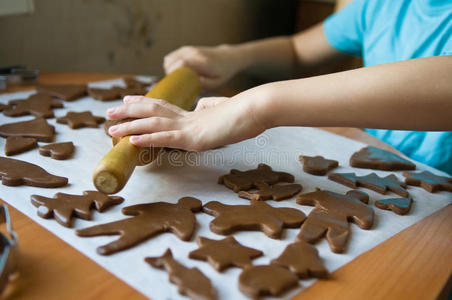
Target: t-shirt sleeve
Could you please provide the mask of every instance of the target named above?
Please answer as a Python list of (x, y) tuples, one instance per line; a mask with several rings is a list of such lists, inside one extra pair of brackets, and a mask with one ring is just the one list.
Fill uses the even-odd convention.
[(329, 17), (324, 21), (323, 26), (324, 32), (328, 41), (333, 47), (342, 52), (357, 56), (362, 56), (363, 35), (365, 28), (366, 6), (367, 0), (354, 0), (339, 11)]

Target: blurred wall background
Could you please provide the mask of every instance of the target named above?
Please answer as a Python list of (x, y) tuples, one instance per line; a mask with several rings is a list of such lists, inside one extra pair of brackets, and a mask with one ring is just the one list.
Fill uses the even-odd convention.
[(276, 1), (271, 0), (107, 0), (34, 0), (34, 13), (0, 17), (0, 66), (21, 64), (42, 70), (86, 71), (162, 75), (162, 59), (165, 54), (181, 45), (216, 45), (222, 43), (236, 43), (262, 37), (293, 33), (296, 29), (299, 1), (293, 0)]

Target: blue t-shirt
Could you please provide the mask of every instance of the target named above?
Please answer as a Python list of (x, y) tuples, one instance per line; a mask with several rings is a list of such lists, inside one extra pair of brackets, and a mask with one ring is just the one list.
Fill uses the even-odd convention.
[[(452, 0), (355, 0), (338, 12), (325, 20), (323, 28), (328, 42), (339, 51), (362, 57), (365, 66), (369, 66), (417, 58), (444, 55), (452, 55)], [(366, 129), (367, 132), (386, 142), (415, 160), (422, 162), (446, 172), (452, 174), (452, 131), (438, 132)]]

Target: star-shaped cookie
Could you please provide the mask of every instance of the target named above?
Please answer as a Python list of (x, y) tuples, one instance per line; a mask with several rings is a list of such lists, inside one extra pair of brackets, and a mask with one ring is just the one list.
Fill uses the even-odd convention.
[(452, 178), (443, 176), (436, 175), (428, 171), (423, 171), (418, 173), (410, 172), (404, 172), (402, 175), (406, 177), (405, 182), (406, 184), (415, 186), (419, 186), (431, 193), (439, 191), (447, 191), (452, 192)]
[(97, 116), (91, 115), (93, 114), (89, 111), (85, 111), (81, 112), (67, 112), (67, 113), (64, 117), (60, 117), (56, 119), (57, 123), (66, 124), (72, 129), (75, 129), (84, 127), (88, 127), (97, 128), (99, 123), (100, 124), (105, 121), (105, 118)]

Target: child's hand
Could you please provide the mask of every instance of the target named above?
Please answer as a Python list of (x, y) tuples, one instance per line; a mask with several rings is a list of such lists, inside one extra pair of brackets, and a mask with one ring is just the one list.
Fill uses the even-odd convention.
[(216, 148), (224, 145), (238, 142), (245, 139), (253, 137), (264, 131), (265, 127), (257, 121), (256, 110), (249, 99), (230, 98), (204, 98), (200, 100), (195, 111), (189, 112), (181, 109), (165, 101), (139, 96), (128, 96), (124, 98), (124, 104), (108, 110), (107, 114), (110, 119), (139, 118), (133, 121), (110, 127), (109, 133), (115, 137), (130, 135), (130, 140), (134, 145), (142, 147), (168, 147), (196, 151), (201, 151)]
[(182, 66), (186, 66), (191, 68), (199, 74), (202, 85), (207, 89), (212, 89), (226, 82), (242, 68), (239, 55), (233, 50), (233, 46), (221, 45), (223, 46), (211, 47), (198, 47), (188, 46), (182, 47), (166, 55), (164, 59), (164, 69), (167, 74)]

